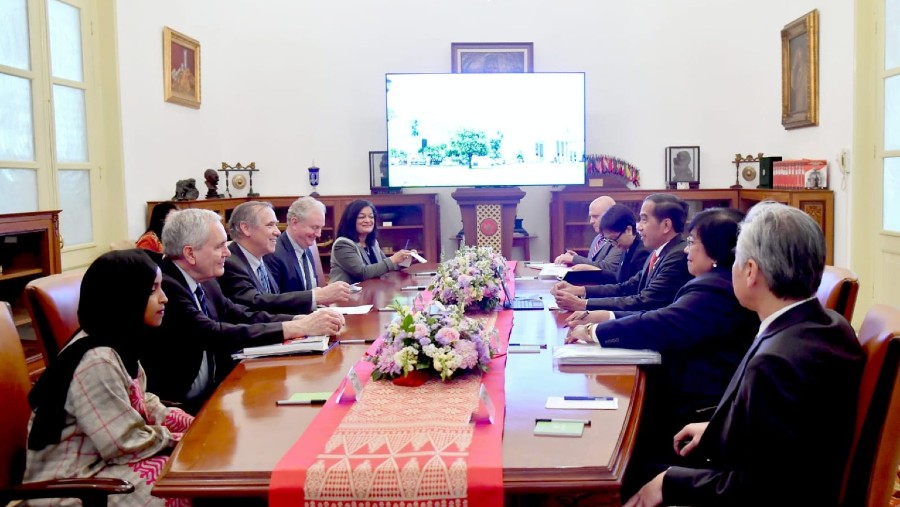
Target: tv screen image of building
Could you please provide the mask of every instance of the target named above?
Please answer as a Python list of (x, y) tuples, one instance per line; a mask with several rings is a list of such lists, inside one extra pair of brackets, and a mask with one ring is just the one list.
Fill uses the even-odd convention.
[(497, 73), (491, 74), (386, 74), (387, 143), (389, 158), (388, 178), (390, 187), (528, 186), (533, 185), (572, 185), (585, 183), (585, 73)]

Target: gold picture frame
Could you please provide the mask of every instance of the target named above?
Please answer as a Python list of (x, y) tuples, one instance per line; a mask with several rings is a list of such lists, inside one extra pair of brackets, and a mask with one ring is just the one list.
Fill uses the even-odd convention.
[(781, 31), (782, 53), (782, 125), (787, 129), (818, 125), (818, 10), (813, 10), (785, 26)]
[(178, 32), (168, 27), (164, 27), (163, 36), (164, 82), (164, 95), (165, 101), (199, 109), (201, 103), (201, 74), (200, 43), (196, 40)]
[(533, 43), (518, 42), (516, 43), (451, 43), (451, 73), (528, 73), (533, 72)]

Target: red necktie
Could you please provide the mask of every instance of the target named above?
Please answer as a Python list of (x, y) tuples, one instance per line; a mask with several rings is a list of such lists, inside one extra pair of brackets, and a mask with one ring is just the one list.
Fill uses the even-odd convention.
[(656, 262), (657, 262), (658, 256), (656, 251), (654, 251), (651, 256), (648, 268), (648, 275), (652, 273), (653, 270)]

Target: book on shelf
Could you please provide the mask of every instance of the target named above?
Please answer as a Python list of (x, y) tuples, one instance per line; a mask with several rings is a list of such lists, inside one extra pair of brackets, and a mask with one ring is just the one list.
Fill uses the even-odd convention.
[(602, 347), (595, 344), (569, 344), (554, 348), (554, 361), (560, 365), (604, 365), (661, 364), (661, 357), (659, 352), (650, 350), (638, 350), (619, 348)]
[(231, 356), (235, 359), (241, 359), (301, 354), (320, 354), (326, 352), (337, 342), (331, 342), (329, 336), (310, 336), (302, 338), (286, 341), (285, 343), (253, 347), (249, 347)]

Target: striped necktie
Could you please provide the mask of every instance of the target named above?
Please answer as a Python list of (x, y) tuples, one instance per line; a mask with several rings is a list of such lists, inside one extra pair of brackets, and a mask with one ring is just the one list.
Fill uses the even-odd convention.
[(593, 259), (598, 253), (601, 247), (603, 241), (602, 236), (598, 235), (595, 239), (590, 249), (589, 253), (588, 258)]
[(205, 292), (201, 285), (198, 284), (194, 292), (199, 304), (201, 310), (208, 318), (209, 314), (209, 311), (205, 295)]
[(264, 263), (260, 263), (259, 267), (257, 268), (257, 272), (258, 278), (260, 282), (263, 293), (267, 294), (271, 294), (272, 292), (267, 271)]

